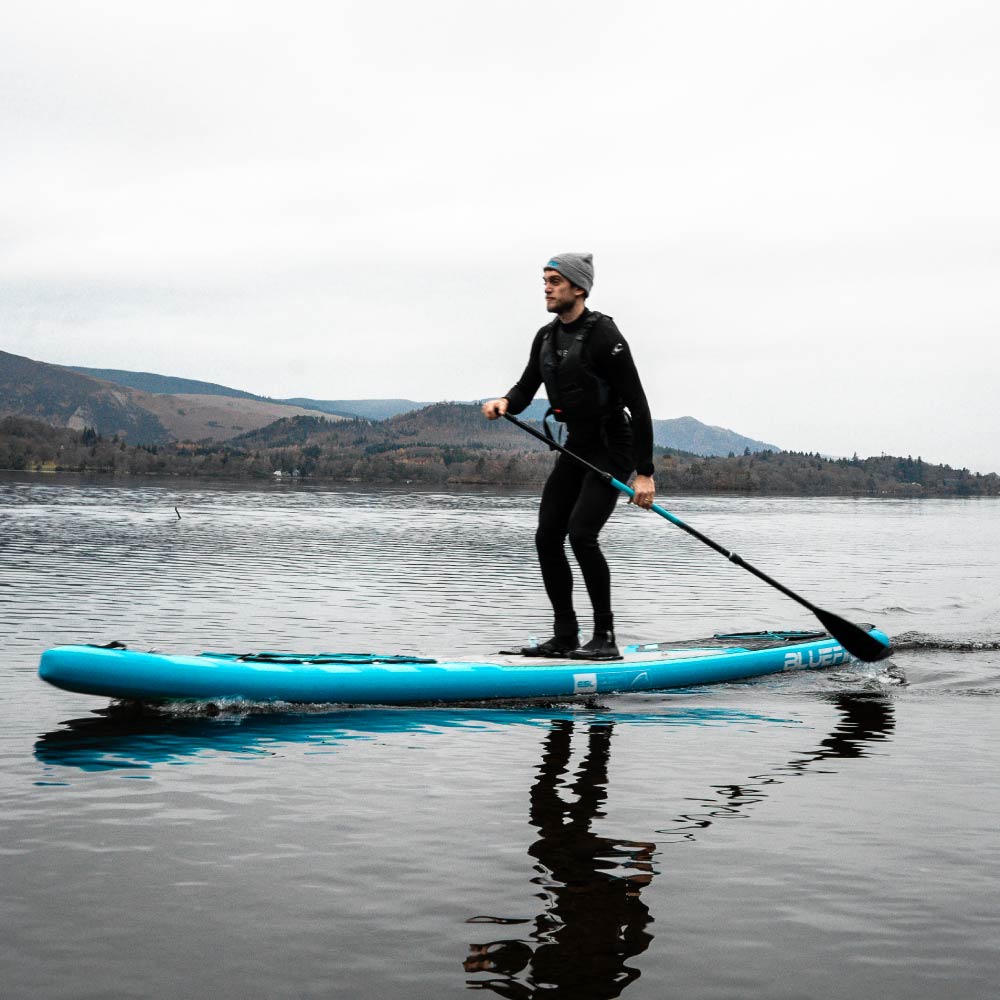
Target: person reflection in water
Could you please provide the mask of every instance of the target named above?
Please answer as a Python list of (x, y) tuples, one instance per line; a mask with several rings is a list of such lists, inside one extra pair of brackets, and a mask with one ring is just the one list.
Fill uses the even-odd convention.
[[(591, 831), (592, 821), (603, 817), (612, 723), (594, 723), (587, 727), (587, 753), (571, 784), (562, 777), (569, 772), (574, 722), (559, 719), (546, 738), (542, 764), (531, 792), (530, 822), (540, 832), (529, 853), (538, 861), (535, 882), (546, 905), (528, 938), (513, 938), (472, 945), (463, 966), (467, 973), (495, 973), (496, 978), (466, 981), (469, 989), (487, 989), (511, 1000), (530, 1000), (541, 997), (580, 1000), (613, 1000), (640, 976), (626, 961), (645, 952), (653, 937), (645, 930), (653, 921), (639, 893), (653, 878), (652, 856), (657, 844), (608, 839)], [(734, 784), (713, 785), (711, 794), (658, 830), (661, 845), (701, 839), (719, 819), (750, 815), (773, 794), (774, 788), (826, 761), (863, 758), (871, 754), (871, 745), (891, 739), (895, 726), (891, 700), (845, 693), (831, 699), (838, 712), (837, 726), (814, 748), (764, 773), (748, 776)], [(474, 923), (524, 924), (532, 922), (480, 916)]]
[(540, 834), (528, 852), (537, 860), (535, 884), (541, 886), (545, 909), (536, 919), (529, 939), (508, 939), (472, 945), (464, 966), (466, 972), (498, 972), (503, 978), (467, 981), (470, 988), (485, 989), (514, 1000), (534, 997), (609, 1000), (617, 996), (641, 974), (625, 963), (645, 951), (653, 937), (645, 929), (653, 921), (639, 894), (654, 876), (652, 858), (656, 844), (601, 837), (590, 828), (602, 816), (607, 793), (608, 765), (613, 723), (594, 723), (587, 727), (587, 753), (572, 782), (567, 782), (575, 723), (557, 719), (546, 739), (542, 763), (530, 797), (530, 821)]

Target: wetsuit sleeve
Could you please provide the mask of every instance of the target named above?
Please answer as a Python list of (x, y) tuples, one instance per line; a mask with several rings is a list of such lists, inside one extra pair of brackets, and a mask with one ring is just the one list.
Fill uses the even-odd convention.
[(600, 373), (620, 396), (632, 417), (636, 470), (639, 474), (650, 476), (654, 475), (653, 452), (653, 430), (651, 412), (629, 346), (613, 321), (606, 317), (593, 332), (598, 335), (592, 338), (593, 360)]
[(509, 402), (508, 411), (511, 415), (517, 415), (529, 406), (542, 383), (539, 358), (544, 327), (535, 336), (532, 344), (528, 362), (519, 380), (505, 395)]

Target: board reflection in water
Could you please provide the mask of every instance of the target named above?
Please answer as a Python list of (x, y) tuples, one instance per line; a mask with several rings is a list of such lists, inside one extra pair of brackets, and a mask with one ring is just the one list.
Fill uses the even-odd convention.
[[(541, 765), (530, 793), (529, 818), (539, 835), (529, 850), (539, 874), (533, 880), (544, 908), (533, 920), (488, 916), (472, 917), (469, 924), (532, 925), (525, 935), (470, 944), (463, 970), (488, 977), (466, 980), (468, 989), (487, 990), (511, 1000), (566, 997), (575, 1000), (614, 1000), (642, 973), (628, 962), (645, 951), (654, 938), (649, 928), (654, 921), (641, 895), (657, 873), (653, 860), (658, 843), (600, 836), (591, 829), (595, 821), (604, 819), (613, 722), (593, 722), (578, 729), (587, 744), (580, 768), (569, 774), (577, 725), (573, 720), (557, 719), (545, 739)], [(719, 817), (745, 814), (768, 798), (768, 789), (822, 761), (866, 757), (866, 744), (886, 740), (895, 728), (891, 704), (886, 699), (842, 694), (832, 700), (841, 714), (836, 727), (814, 749), (765, 773), (743, 777), (729, 785), (713, 786), (711, 794), (659, 831), (661, 845), (700, 839)]]

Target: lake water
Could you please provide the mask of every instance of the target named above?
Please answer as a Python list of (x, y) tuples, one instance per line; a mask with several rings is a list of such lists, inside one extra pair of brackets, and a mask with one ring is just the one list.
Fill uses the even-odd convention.
[[(144, 482), (0, 476), (0, 698), (5, 716), (0, 733), (0, 994), (14, 998), (451, 998), (476, 989), (507, 998), (995, 998), (1000, 967), (1000, 792), (996, 766), (1000, 668), (1000, 503), (994, 500), (661, 498), (679, 516), (822, 607), (885, 628), (899, 645), (890, 661), (671, 693), (603, 697), (600, 707), (362, 709), (119, 714), (104, 700), (52, 690), (36, 678), (39, 654), (52, 644), (117, 640), (162, 651), (283, 649), (484, 654), (549, 630), (532, 548), (535, 494)], [(661, 640), (768, 627), (813, 628), (809, 613), (656, 516), (621, 506), (603, 536), (613, 567), (619, 640)]]

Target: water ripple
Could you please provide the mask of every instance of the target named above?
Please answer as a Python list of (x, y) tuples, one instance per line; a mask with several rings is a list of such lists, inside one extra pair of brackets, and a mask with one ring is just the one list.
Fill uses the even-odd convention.
[[(664, 497), (675, 513), (819, 605), (880, 626), (901, 638), (890, 661), (681, 692), (608, 697), (599, 705), (397, 710), (231, 705), (178, 707), (144, 716), (105, 711), (107, 703), (45, 688), (36, 678), (39, 651), (58, 642), (119, 640), (164, 651), (273, 649), (485, 653), (549, 627), (533, 550), (535, 494), (217, 485), (0, 476), (0, 628), (6, 639), (0, 677), (0, 849), (5, 993), (26, 996), (147, 996), (402, 997), (431, 1000), (478, 988), (503, 996), (656, 997), (768, 996), (994, 996), (999, 797), (992, 774), (1000, 636), (997, 503)], [(662, 520), (622, 505), (601, 538), (613, 564), (618, 632), (626, 640), (685, 639), (715, 631), (813, 627), (809, 613)]]

